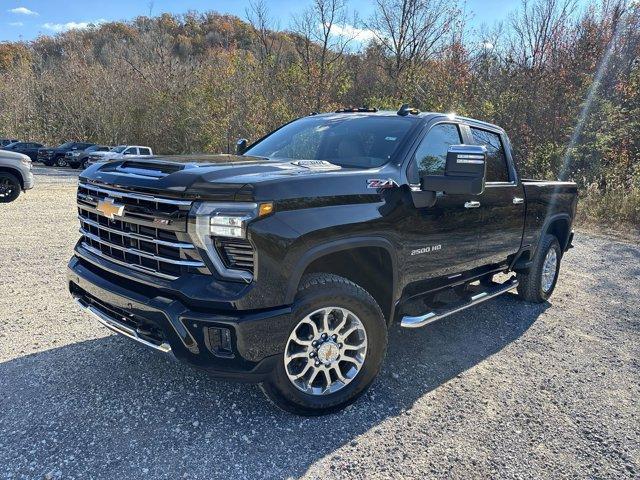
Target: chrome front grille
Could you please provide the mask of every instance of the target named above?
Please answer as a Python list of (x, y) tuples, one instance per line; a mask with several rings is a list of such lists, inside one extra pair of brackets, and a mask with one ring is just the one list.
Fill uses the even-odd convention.
[[(80, 183), (77, 196), (82, 246), (91, 253), (136, 270), (172, 280), (188, 273), (209, 273), (208, 269), (187, 234), (187, 220), (191, 205), (191, 201), (157, 197), (140, 193), (122, 191), (84, 183)], [(121, 216), (110, 219), (98, 210), (98, 202), (108, 198), (124, 206)]]

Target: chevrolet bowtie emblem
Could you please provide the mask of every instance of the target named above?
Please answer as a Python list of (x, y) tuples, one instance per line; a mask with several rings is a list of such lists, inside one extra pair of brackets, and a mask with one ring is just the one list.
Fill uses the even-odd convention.
[(97, 210), (109, 219), (114, 219), (114, 216), (122, 216), (124, 211), (124, 205), (116, 204), (112, 198), (107, 197), (103, 200), (98, 201)]

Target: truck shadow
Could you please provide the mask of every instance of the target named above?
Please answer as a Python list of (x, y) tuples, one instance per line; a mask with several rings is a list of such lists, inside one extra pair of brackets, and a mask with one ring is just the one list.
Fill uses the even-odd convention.
[(522, 336), (549, 304), (529, 305), (508, 294), (419, 330), (392, 328), (386, 362), (380, 377), (365, 396), (344, 412), (319, 418), (301, 418), (281, 412), (270, 405), (256, 386), (213, 380), (204, 373), (166, 359), (125, 339), (113, 336), (86, 341), (0, 363), (0, 463), (13, 467), (15, 476), (36, 477), (52, 470), (60, 470), (63, 476), (74, 476), (81, 470), (89, 478), (108, 476), (136, 477), (147, 467), (152, 478), (176, 478), (182, 475), (216, 477), (226, 474), (239, 476), (294, 477), (302, 475), (314, 462), (338, 452), (340, 448), (387, 419), (404, 413), (426, 394), (478, 364)]

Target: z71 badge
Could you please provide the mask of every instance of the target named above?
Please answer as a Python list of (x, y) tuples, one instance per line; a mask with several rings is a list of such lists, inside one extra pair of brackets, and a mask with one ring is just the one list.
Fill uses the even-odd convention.
[(397, 187), (399, 186), (395, 180), (391, 179), (367, 179), (367, 188), (376, 189), (381, 189)]

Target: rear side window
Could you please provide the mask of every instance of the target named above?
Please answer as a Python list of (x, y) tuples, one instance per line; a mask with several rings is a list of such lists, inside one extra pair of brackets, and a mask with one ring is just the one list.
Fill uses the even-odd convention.
[(433, 175), (444, 175), (447, 155), (448, 150), (451, 145), (458, 145), (462, 143), (460, 133), (457, 125), (453, 124), (444, 123), (438, 124), (431, 128), (418, 147), (414, 156), (414, 160), (417, 168), (420, 174)]
[(475, 144), (486, 146), (487, 150), (486, 182), (509, 182), (510, 178), (507, 163), (504, 147), (498, 134), (484, 130), (472, 127), (471, 130)]
[(139, 150), (139, 154), (142, 155), (151, 155), (150, 149), (146, 148), (140, 148)]

